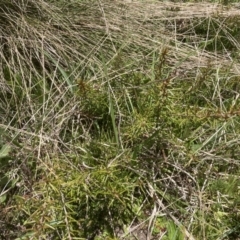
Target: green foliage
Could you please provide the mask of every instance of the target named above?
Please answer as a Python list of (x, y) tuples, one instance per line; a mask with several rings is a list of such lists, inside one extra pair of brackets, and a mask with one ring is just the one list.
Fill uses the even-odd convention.
[[(48, 168), (44, 170), (39, 181), (32, 187), (42, 196), (33, 196), (29, 198), (18, 196), (18, 204), (16, 205), (15, 214), (20, 211), (24, 213), (22, 217), (24, 225), (26, 229), (23, 237), (31, 233), (35, 238), (39, 238), (44, 232), (48, 236), (63, 239), (70, 237), (94, 237), (102, 231), (107, 230), (112, 236), (116, 227), (121, 226), (129, 221), (135, 214), (133, 205), (141, 202), (141, 198), (134, 198), (135, 186), (134, 181), (138, 180), (125, 166), (130, 161), (127, 154), (123, 154), (115, 159), (112, 159), (110, 154), (114, 155), (114, 147), (108, 146), (112, 150), (104, 149), (104, 145), (99, 154), (89, 151), (84, 155), (68, 157), (67, 161), (63, 159), (51, 159), (55, 162), (50, 166), (54, 171), (48, 174), (44, 174), (45, 171), (49, 171)], [(95, 150), (95, 147), (91, 146), (91, 151)]]
[[(13, 4), (4, 0), (1, 4), (0, 25), (4, 25), (3, 32), (4, 46), (1, 53), (1, 58), (0, 131), (0, 238), (23, 239), (86, 239), (90, 240), (111, 239), (130, 240), (144, 234), (145, 239), (153, 237), (168, 240), (197, 239), (236, 239), (240, 237), (239, 214), (239, 162), (240, 146), (239, 77), (235, 70), (238, 65), (225, 63), (226, 57), (230, 56), (237, 61), (239, 49), (239, 18), (235, 16), (223, 18), (220, 13), (204, 19), (195, 18), (188, 20), (183, 28), (176, 26), (173, 32), (164, 27), (166, 33), (158, 35), (156, 29), (166, 23), (166, 15), (163, 19), (143, 17), (140, 1), (134, 14), (124, 14), (132, 10), (123, 4), (93, 1), (72, 1), (67, 4), (62, 1), (30, 1)], [(166, 11), (178, 15), (183, 9), (171, 6)], [(216, 61), (222, 61), (222, 65), (216, 65)], [(224, 6), (231, 2), (223, 1)], [(201, 57), (202, 62), (194, 61)]]

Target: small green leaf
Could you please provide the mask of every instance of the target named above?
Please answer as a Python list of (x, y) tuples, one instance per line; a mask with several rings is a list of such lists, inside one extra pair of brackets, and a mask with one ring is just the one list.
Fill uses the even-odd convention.
[(4, 203), (6, 199), (6, 194), (4, 194), (0, 196), (0, 204)]
[(8, 156), (11, 149), (10, 145), (6, 144), (4, 145), (3, 145), (0, 151), (0, 159), (4, 158)]
[(196, 152), (202, 148), (202, 144), (192, 144), (191, 149), (193, 152)]

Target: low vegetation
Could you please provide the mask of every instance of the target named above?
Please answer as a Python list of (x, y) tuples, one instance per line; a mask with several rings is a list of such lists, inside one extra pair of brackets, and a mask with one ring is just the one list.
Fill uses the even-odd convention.
[(0, 238), (9, 240), (42, 239), (84, 239), (93, 240), (118, 239), (129, 240), (136, 239), (193, 240), (240, 239), (239, 157), (240, 153), (240, 107), (239, 24), (240, 18), (238, 6), (234, 1), (213, 2), (205, 3), (194, 1), (179, 3), (155, 1), (90, 1), (78, 0), (68, 1), (26, 0), (13, 2), (5, 0), (0, 3), (1, 53), (0, 130)]

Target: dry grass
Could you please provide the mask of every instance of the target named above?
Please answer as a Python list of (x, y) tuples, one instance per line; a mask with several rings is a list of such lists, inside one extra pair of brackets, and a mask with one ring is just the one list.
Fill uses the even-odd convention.
[[(233, 30), (239, 30), (234, 24), (239, 15), (236, 5), (225, 7), (217, 4), (203, 3), (179, 3), (148, 1), (86, 1), (30, 1), (4, 2), (0, 4), (1, 49), (0, 56), (0, 84), (2, 91), (0, 96), (1, 140), (0, 160), (9, 155), (2, 167), (0, 202), (3, 206), (0, 226), (3, 230), (2, 237), (16, 239), (20, 232), (28, 239), (73, 239), (80, 236), (90, 239), (104, 239), (106, 235), (128, 240), (139, 227), (146, 230), (145, 239), (156, 237), (171, 239), (216, 239), (232, 233), (236, 224), (227, 221), (225, 215), (238, 219), (230, 210), (239, 203), (231, 200), (238, 184), (239, 127), (239, 100), (238, 87), (239, 69), (238, 58), (233, 56), (233, 51), (239, 51), (239, 42)], [(220, 50), (214, 46), (215, 36), (222, 36), (215, 41), (222, 46)], [(123, 229), (120, 234), (115, 233), (118, 226)], [(224, 43), (226, 39), (231, 48)]]

